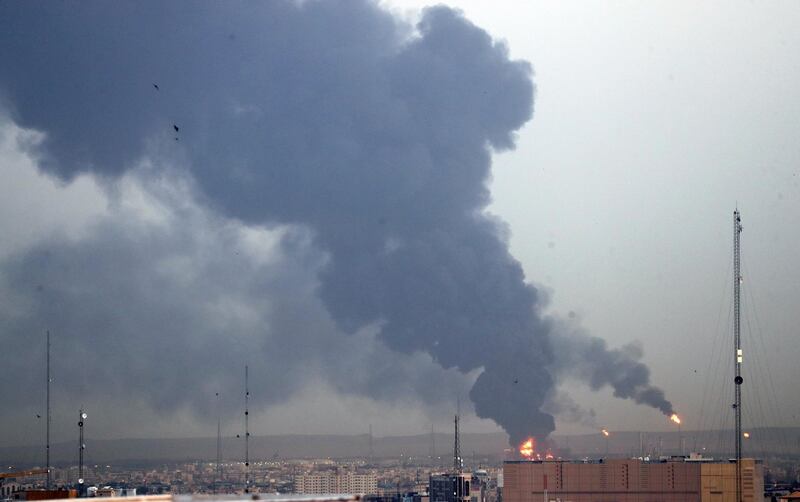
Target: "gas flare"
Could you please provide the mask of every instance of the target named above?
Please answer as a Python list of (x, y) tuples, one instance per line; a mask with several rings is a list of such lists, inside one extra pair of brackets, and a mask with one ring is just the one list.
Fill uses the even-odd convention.
[(678, 416), (678, 415), (673, 413), (669, 419), (677, 424), (681, 424), (681, 420)]
[(535, 439), (529, 438), (521, 444), (519, 448), (519, 453), (524, 457), (529, 459), (534, 457), (535, 451)]
[(604, 436), (608, 437), (610, 435), (608, 430), (604, 429), (601, 430), (603, 431), (601, 431)]

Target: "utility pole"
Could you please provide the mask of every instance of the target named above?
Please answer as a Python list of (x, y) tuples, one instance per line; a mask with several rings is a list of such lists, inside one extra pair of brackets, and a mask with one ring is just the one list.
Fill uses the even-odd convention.
[(735, 414), (735, 436), (736, 476), (736, 502), (741, 502), (742, 498), (741, 485), (742, 432), (741, 427), (742, 404), (741, 393), (741, 387), (743, 380), (741, 373), (741, 367), (743, 358), (741, 344), (740, 319), (740, 292), (742, 281), (740, 262), (740, 236), (742, 229), (740, 213), (737, 208), (734, 212), (734, 325), (734, 339), (735, 357), (734, 361), (735, 373), (735, 402), (733, 406)]

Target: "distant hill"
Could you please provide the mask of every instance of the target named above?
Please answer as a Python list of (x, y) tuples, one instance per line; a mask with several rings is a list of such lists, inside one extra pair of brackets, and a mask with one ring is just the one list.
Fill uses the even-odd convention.
[[(213, 460), (216, 456), (216, 437), (208, 438), (86, 440), (86, 464), (138, 461), (155, 462), (199, 460)], [(341, 458), (366, 457), (369, 453), (369, 438), (367, 434), (357, 435), (304, 435), (250, 436), (250, 455), (252, 459), (291, 458)], [(431, 448), (431, 434), (409, 436), (372, 437), (374, 458), (409, 456), (428, 456)], [(501, 457), (508, 446), (507, 436), (502, 433), (486, 434), (462, 434), (462, 450), (464, 457), (475, 453), (484, 456)], [(44, 446), (0, 447), (0, 462), (9, 465), (31, 465), (44, 462)], [(51, 445), (51, 459), (54, 464), (77, 464), (77, 441)], [(224, 437), (223, 442), (223, 459), (241, 460), (244, 455), (244, 442), (242, 438)], [(435, 434), (436, 453), (448, 460), (452, 454), (452, 435)]]
[[(697, 452), (721, 459), (733, 454), (734, 430), (712, 430), (708, 431), (658, 432), (612, 431), (607, 443), (605, 437), (601, 433), (569, 436), (553, 436), (554, 440), (563, 453), (574, 458), (588, 457), (593, 458), (605, 456), (607, 444), (609, 455), (629, 457), (644, 455), (675, 455), (683, 453)], [(776, 455), (783, 456), (800, 456), (800, 427), (768, 427), (748, 429), (750, 437), (743, 440), (743, 454), (762, 458)]]
[[(570, 458), (604, 457), (607, 445), (610, 456), (639, 456), (642, 449), (646, 455), (668, 455), (681, 453), (681, 442), (685, 453), (698, 450), (709, 456), (724, 458), (732, 448), (732, 431), (672, 432), (665, 433), (628, 431), (612, 431), (608, 441), (600, 433), (563, 436), (556, 435), (551, 438), (554, 454)], [(216, 454), (216, 437), (208, 438), (87, 440), (86, 464), (106, 463), (147, 464), (215, 459)], [(277, 458), (343, 458), (366, 457), (370, 451), (368, 434), (356, 435), (302, 435), (252, 436), (250, 442), (251, 459), (258, 460)], [(800, 457), (800, 428), (758, 428), (748, 431), (751, 437), (743, 442), (746, 455), (761, 457), (776, 455), (791, 455)], [(373, 450), (375, 459), (405, 456), (428, 457), (431, 447), (431, 434), (407, 436), (373, 437)], [(474, 455), (499, 461), (510, 456), (507, 436), (502, 433), (462, 434), (462, 453), (467, 459)], [(44, 457), (43, 445), (21, 447), (0, 447), (0, 464), (23, 466), (42, 465)], [(77, 464), (77, 441), (51, 445), (51, 457), (54, 465)], [(243, 439), (227, 436), (223, 441), (223, 458), (227, 460), (241, 460), (244, 455)], [(441, 433), (435, 435), (436, 452), (446, 466), (452, 453), (452, 435)]]

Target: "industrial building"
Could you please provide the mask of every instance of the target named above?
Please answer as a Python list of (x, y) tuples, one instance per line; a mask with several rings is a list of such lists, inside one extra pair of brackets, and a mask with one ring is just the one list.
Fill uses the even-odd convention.
[[(503, 474), (504, 481), (503, 502), (736, 502), (736, 464), (732, 462), (714, 462), (709, 459), (674, 457), (657, 461), (634, 459), (615, 459), (600, 461), (508, 461), (504, 463)], [(741, 470), (742, 502), (754, 502), (763, 500), (763, 465), (754, 459), (742, 459)]]

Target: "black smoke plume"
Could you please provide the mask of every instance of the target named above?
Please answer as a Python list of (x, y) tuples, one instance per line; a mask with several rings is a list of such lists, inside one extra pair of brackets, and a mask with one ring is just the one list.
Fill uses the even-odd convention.
[[(380, 327), (379, 339), (396, 352), (430, 354), (441, 366), (465, 372), (483, 368), (470, 393), (477, 414), (501, 424), (514, 443), (529, 435), (544, 437), (554, 429), (554, 417), (540, 410), (554, 387), (561, 360), (554, 358), (553, 321), (543, 316), (544, 301), (509, 251), (504, 224), (486, 214), (492, 152), (514, 147), (514, 132), (532, 117), (534, 92), (531, 67), (527, 62), (510, 60), (506, 46), (447, 7), (427, 8), (414, 28), (369, 2), (89, 2), (3, 2), (0, 6), (0, 90), (16, 124), (46, 132), (46, 141), (34, 151), (41, 169), (67, 182), (84, 171), (112, 181), (147, 155), (161, 163), (186, 166), (209, 208), (247, 223), (296, 225), (310, 229), (314, 245), (330, 257), (320, 272), (319, 296), (340, 329), (351, 332), (372, 324)], [(578, 366), (577, 375), (595, 387), (611, 384), (618, 396), (669, 409), (659, 390), (649, 387), (647, 369), (624, 351), (609, 351), (601, 341), (578, 342), (566, 364)]]

